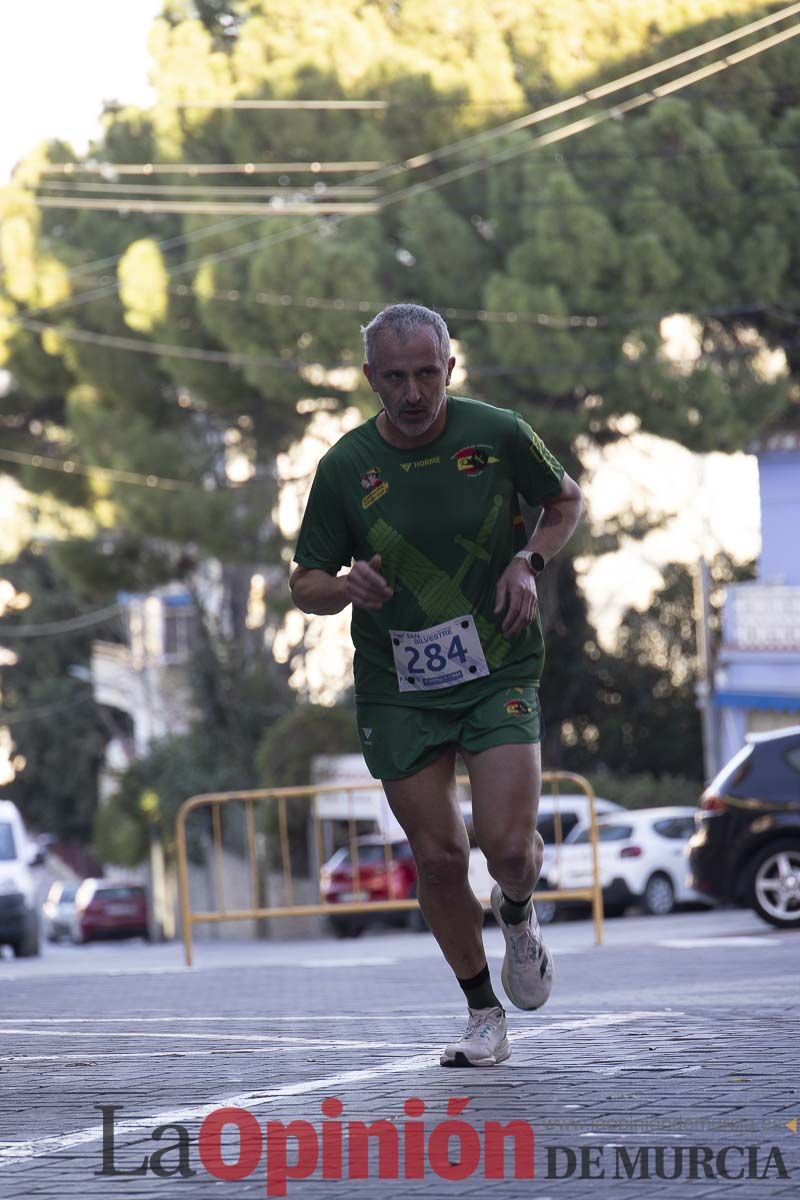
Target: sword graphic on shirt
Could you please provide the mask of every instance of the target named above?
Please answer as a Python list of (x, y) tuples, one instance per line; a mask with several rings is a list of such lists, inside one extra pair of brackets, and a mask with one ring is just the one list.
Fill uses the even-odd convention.
[(380, 554), (413, 596), (428, 621), (438, 624), (457, 615), (469, 613), (474, 618), (487, 662), (492, 669), (499, 667), (509, 652), (510, 643), (476, 608), (461, 590), (462, 581), (476, 560), (489, 562), (490, 554), (485, 548), (499, 516), (503, 503), (499, 494), (493, 500), (474, 542), (457, 534), (454, 541), (468, 552), (452, 578), (381, 517), (372, 525), (368, 533), (368, 541), (373, 551)]

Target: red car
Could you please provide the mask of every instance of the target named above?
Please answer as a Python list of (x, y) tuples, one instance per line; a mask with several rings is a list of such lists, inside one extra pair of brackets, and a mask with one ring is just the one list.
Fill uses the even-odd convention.
[[(358, 868), (358, 889), (349, 845), (340, 849), (321, 867), (320, 892), (322, 902), (330, 904), (415, 899), (417, 878), (416, 867), (409, 843), (405, 839), (385, 841), (380, 835), (368, 835), (357, 838)], [(393, 925), (406, 925), (413, 929), (426, 930), (427, 926), (418, 907), (410, 910), (385, 910), (373, 916), (368, 913), (351, 913), (328, 917), (328, 924), (337, 937), (357, 937), (373, 921), (384, 921)], [(389, 850), (387, 867), (386, 843)]]
[(138, 884), (89, 878), (81, 883), (75, 896), (75, 909), (71, 929), (71, 940), (78, 944), (101, 938), (149, 937), (146, 888)]

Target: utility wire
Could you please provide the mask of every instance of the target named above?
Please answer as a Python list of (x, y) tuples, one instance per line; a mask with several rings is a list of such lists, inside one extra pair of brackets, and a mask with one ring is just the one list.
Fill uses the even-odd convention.
[(304, 99), (237, 99), (226, 101), (182, 101), (167, 103), (167, 107), (178, 109), (241, 110), (265, 110), (269, 111), (318, 110), (324, 111), (347, 110), (384, 110), (391, 106), (389, 101), (377, 99), (341, 99), (337, 100), (327, 99), (312, 100)]
[[(252, 198), (259, 196), (324, 196), (328, 189), (326, 184), (318, 183), (304, 189), (286, 185), (271, 187), (204, 184), (142, 184), (130, 183), (120, 184), (103, 181), (88, 183), (67, 180), (38, 184), (39, 188), (51, 193), (66, 195), (82, 192), (95, 192), (107, 195), (111, 194), (140, 195), (147, 193), (161, 195), (194, 196), (198, 195), (241, 196)], [(350, 187), (346, 185), (337, 185), (336, 192), (337, 197), (352, 196), (371, 198), (379, 193), (377, 187)]]
[(57, 621), (38, 624), (22, 625), (6, 625), (0, 621), (0, 642), (9, 638), (30, 638), (46, 636), (70, 632), (106, 622), (122, 613), (122, 606), (116, 603), (110, 606), (73, 618)]
[(263, 219), (293, 215), (324, 214), (370, 215), (379, 211), (379, 203), (318, 200), (319, 202), (284, 200), (256, 203), (228, 201), (173, 201), (157, 199), (138, 199), (77, 198), (38, 196), (36, 201), (39, 208), (48, 209), (90, 211), (138, 212), (149, 214), (215, 215), (232, 214), (257, 216)]
[[(562, 331), (567, 330), (596, 329), (660, 321), (677, 313), (698, 319), (710, 318), (714, 319), (766, 313), (774, 309), (769, 303), (748, 301), (740, 303), (706, 309), (672, 307), (668, 310), (587, 314), (565, 314), (512, 310), (468, 309), (449, 305), (438, 305), (437, 310), (443, 317), (492, 323), (531, 324)], [(351, 300), (313, 296), (297, 297), (285, 293), (247, 292), (232, 289), (224, 291), (204, 291), (202, 299), (232, 303), (249, 302), (267, 306), (304, 308), (313, 310), (350, 311), (360, 313), (377, 313), (389, 304), (390, 300)], [(193, 289), (184, 283), (168, 287), (169, 292), (184, 296), (193, 295)]]
[(56, 471), (62, 474), (71, 474), (102, 479), (121, 484), (144, 487), (155, 490), (214, 493), (240, 491), (242, 487), (255, 481), (251, 479), (241, 484), (224, 484), (205, 487), (193, 482), (111, 468), (83, 464), (73, 459), (62, 459), (40, 454), (22, 452), (0, 447), (0, 461), (29, 466), (38, 469)]
[(257, 174), (279, 174), (294, 172), (317, 175), (383, 170), (387, 165), (381, 161), (363, 160), (326, 162), (314, 160), (303, 161), (224, 163), (167, 163), (163, 162), (131, 163), (79, 163), (47, 164), (39, 169), (39, 174), (48, 175), (101, 174), (105, 176), (124, 175), (185, 174), (192, 176), (226, 174), (241, 174), (249, 176)]
[[(672, 66), (711, 51), (724, 43), (736, 40), (800, 11), (800, 4), (794, 4), (768, 17), (735, 30), (721, 39), (714, 39), (680, 55), (658, 62), (645, 70), (651, 74), (658, 74)], [(199, 240), (225, 228), (221, 225), (208, 227), (193, 234), (183, 234), (162, 243), (162, 248), (171, 247), (192, 240)], [(358, 184), (370, 184), (384, 178), (384, 172), (395, 173), (395, 166), (388, 167), (381, 165), (378, 170), (351, 181)], [(623, 89), (631, 83), (632, 76), (628, 75), (603, 85), (602, 94), (606, 96)], [(597, 96), (597, 90), (575, 96), (564, 102), (574, 108), (588, 103)], [(96, 297), (94, 293), (85, 293), (53, 307), (72, 307)], [(292, 236), (300, 236), (305, 233), (311, 234), (318, 230), (317, 222), (306, 222), (292, 232)], [(243, 245), (239, 253), (245, 254), (258, 247), (272, 242), (273, 236), (264, 240), (260, 239)], [(544, 109), (537, 110), (520, 119), (532, 123), (538, 119), (545, 119), (541, 114), (551, 111), (552, 105)], [(79, 164), (52, 164), (55, 168), (69, 174), (76, 168), (86, 170)], [(94, 165), (91, 169), (100, 172), (110, 169), (119, 171), (119, 164)], [(136, 170), (161, 168), (164, 164), (131, 164)], [(246, 224), (252, 218), (243, 217), (234, 219), (226, 228), (231, 229), (235, 224)], [(441, 156), (450, 151), (454, 145), (463, 146), (463, 138), (461, 142), (442, 147), (436, 153)], [(247, 172), (254, 164), (234, 164), (235, 169)], [(99, 265), (100, 259), (74, 270), (89, 269)], [(507, 131), (507, 126), (495, 127), (494, 136)], [(188, 170), (196, 169), (197, 164), (178, 164)], [(120, 259), (121, 254), (113, 258), (102, 260), (104, 265)], [(200, 259), (184, 266), (188, 269), (206, 260)], [(413, 160), (406, 160), (409, 164), (413, 161), (420, 164), (420, 155)], [(220, 164), (227, 169), (232, 164)], [(488, 130), (484, 134), (475, 136), (488, 136)], [(638, 78), (642, 77), (641, 73), (636, 73)]]
[[(339, 363), (331, 366), (291, 359), (282, 359), (214, 350), (171, 343), (159, 343), (63, 326), (54, 326), (24, 318), (10, 318), (18, 324), (35, 332), (52, 331), (68, 340), (108, 347), (112, 349), (168, 358), (180, 358), (238, 366), (261, 367), (295, 372), (321, 370), (328, 372), (341, 370), (351, 364)], [(469, 374), (515, 374), (536, 372), (545, 368), (551, 369), (565, 366), (562, 359), (548, 361), (540, 361), (530, 366), (501, 367), (496, 364), (468, 364)], [(742, 349), (671, 358), (665, 363), (694, 362), (698, 357), (704, 360), (744, 357), (756, 354), (766, 347), (750, 346)], [(617, 362), (582, 362), (579, 369), (585, 370), (656, 365), (652, 359), (621, 360)], [(790, 341), (781, 347), (794, 345)], [(353, 363), (351, 369), (357, 369)]]
[[(468, 162), (432, 178), (385, 195), (379, 203), (383, 209), (451, 184), (496, 163), (504, 162), (542, 147), (555, 144), (613, 119), (620, 119), (625, 115), (762, 53), (800, 34), (799, 24), (715, 62), (597, 113), (535, 137), (521, 145), (509, 147), (487, 159)], [(186, 274), (201, 266), (209, 266), (234, 259), (275, 244), (284, 243), (317, 230), (318, 222), (314, 220), (208, 255), (167, 268), (165, 273), (170, 276)], [(115, 292), (120, 284), (116, 283), (106, 288), (97, 289), (68, 299), (50, 307), (48, 312), (69, 308)], [(780, 19), (800, 9), (798, 4), (782, 12)], [(337, 217), (339, 223), (353, 218), (350, 214)], [(696, 57), (700, 47), (685, 53), (690, 57)], [(657, 68), (666, 69), (660, 63), (648, 72), (655, 73)], [(736, 36), (743, 36), (745, 31), (739, 30)], [(606, 91), (616, 85), (605, 85)], [(415, 165), (423, 165), (418, 157)]]
[[(44, 208), (112, 211), (122, 216), (131, 211), (158, 214), (179, 212), (185, 214), (259, 212), (265, 218), (307, 214), (313, 212), (353, 215), (375, 215), (394, 201), (385, 197), (373, 203), (333, 204), (249, 204), (232, 201), (209, 203), (189, 201), (177, 202), (143, 199), (56, 199), (37, 197), (37, 203)], [(637, 181), (638, 192), (631, 192), (631, 183), (610, 192), (596, 193), (591, 197), (539, 199), (525, 196), (525, 213), (548, 208), (598, 207), (603, 201), (618, 200), (634, 205), (676, 205), (683, 208), (705, 206), (710, 199), (737, 198), (748, 201), (761, 197), (775, 197), (798, 193), (800, 187), (750, 189), (746, 186), (716, 189), (703, 188), (698, 196), (685, 195), (688, 180), (681, 178), (675, 182), (677, 195), (644, 195), (646, 190), (656, 185), (648, 180)], [(492, 204), (490, 216), (499, 211), (520, 211), (519, 203)]]

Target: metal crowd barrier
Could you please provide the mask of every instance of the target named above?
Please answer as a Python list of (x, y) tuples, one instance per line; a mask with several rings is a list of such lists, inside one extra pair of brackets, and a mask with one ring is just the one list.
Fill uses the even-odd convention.
[[(320, 816), (316, 797), (329, 793), (352, 793), (375, 789), (380, 786), (375, 780), (367, 782), (322, 784), (195, 795), (182, 803), (176, 818), (179, 894), (186, 965), (192, 966), (192, 932), (195, 925), (232, 921), (316, 915), (337, 915), (418, 909), (417, 899), (301, 904), (294, 904), (294, 887), (289, 840), (287, 802), (311, 796), (318, 897), (322, 855), (322, 822), (332, 818)], [(588, 800), (593, 871), (592, 886), (581, 888), (536, 890), (534, 901), (589, 901), (592, 907), (596, 945), (602, 942), (603, 908), (597, 849), (597, 832), (594, 789), (585, 777), (567, 772), (542, 772), (542, 795), (549, 784), (554, 801), (555, 846), (558, 854), (562, 841), (561, 818), (558, 803), (559, 785), (569, 783), (584, 793)], [(222, 866), (223, 860), (221, 807), (233, 803), (245, 804), (245, 812), (252, 907), (228, 909), (225, 904)], [(214, 860), (214, 891), (218, 907), (217, 911), (192, 912), (190, 904), (186, 824), (191, 813), (210, 807)], [(259, 880), (254, 803), (277, 800), (282, 874), (286, 903), (278, 906), (259, 905)], [(358, 819), (352, 812), (348, 818), (349, 846), (354, 875), (353, 890), (359, 892)], [(384, 846), (387, 875), (391, 860), (391, 842), (385, 841)], [(456, 783), (469, 785), (468, 776), (459, 776)], [(489, 897), (477, 897), (486, 906)]]

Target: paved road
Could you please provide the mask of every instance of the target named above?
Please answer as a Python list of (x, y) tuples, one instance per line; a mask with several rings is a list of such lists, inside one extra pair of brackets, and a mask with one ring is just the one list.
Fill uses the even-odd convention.
[[(551, 1002), (539, 1014), (509, 1013), (513, 1057), (498, 1069), (448, 1072), (438, 1066), (438, 1051), (463, 1025), (461, 998), (429, 934), (384, 932), (352, 941), (201, 943), (194, 969), (184, 969), (179, 945), (49, 946), (40, 961), (0, 961), (0, 1197), (130, 1196), (243, 1197), (262, 1195), (281, 1192), (280, 1149), (288, 1144), (286, 1195), (301, 1197), (509, 1196), (553, 1200), (581, 1197), (726, 1196), (731, 1189), (743, 1198), (796, 1195), (800, 1178), (800, 1135), (787, 1126), (800, 1114), (797, 1068), (800, 936), (772, 930), (747, 912), (685, 913), (666, 918), (631, 917), (606, 924), (606, 945), (595, 948), (589, 921), (553, 925), (546, 933), (556, 956), (557, 980)], [(197, 1137), (205, 1120), (204, 1155), (217, 1172), (240, 1155), (232, 1126), (225, 1126), (214, 1165), (214, 1112), (226, 1106), (245, 1109), (244, 1151), (254, 1172), (238, 1182), (217, 1180), (202, 1164)], [(115, 1170), (131, 1172), (150, 1161), (143, 1175), (103, 1176), (102, 1109), (115, 1106)], [(377, 1135), (362, 1156), (358, 1123), (381, 1122), (385, 1172), (422, 1178), (378, 1178)], [(510, 1144), (501, 1160), (487, 1122), (517, 1122), (517, 1179)], [(485, 931), (490, 961), (498, 981), (503, 938), (494, 927)], [(286, 1125), (299, 1119), (303, 1155), (297, 1164)], [(369, 1178), (347, 1179), (347, 1147)], [(448, 1103), (458, 1139), (447, 1140)], [(342, 1172), (337, 1165), (337, 1137), (345, 1147)], [(470, 1097), (461, 1116), (454, 1112), (457, 1097)], [(258, 1126), (272, 1131), (264, 1154)], [(154, 1128), (169, 1124), (176, 1127), (153, 1139)], [(535, 1179), (527, 1178), (532, 1141)], [(499, 1176), (485, 1179), (486, 1160)], [(195, 1175), (167, 1175), (182, 1166)], [(111, 1170), (110, 1135), (104, 1163)]]

